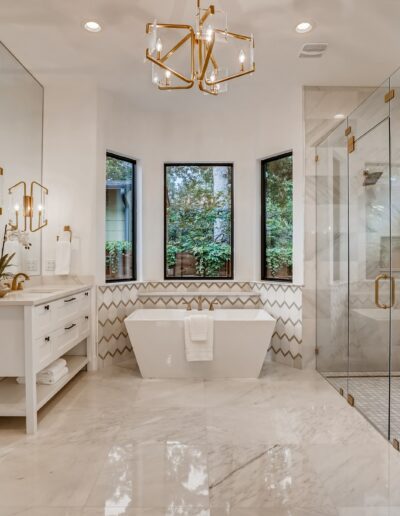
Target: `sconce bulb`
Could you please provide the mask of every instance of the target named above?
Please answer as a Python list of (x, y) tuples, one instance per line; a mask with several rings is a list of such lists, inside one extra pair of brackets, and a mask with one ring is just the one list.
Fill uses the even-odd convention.
[(213, 29), (211, 25), (208, 25), (206, 32), (206, 39), (207, 41), (211, 41), (212, 39), (213, 33)]
[(154, 76), (153, 79), (153, 83), (157, 85), (159, 83), (159, 79), (158, 76)]
[(161, 52), (163, 48), (162, 42), (160, 38), (159, 37), (156, 43), (156, 48), (157, 52)]
[(216, 78), (216, 76), (214, 72), (212, 72), (212, 74), (210, 76), (210, 82), (215, 82)]
[(171, 78), (171, 72), (168, 70), (166, 70), (165, 75), (166, 78), (169, 79)]
[(241, 64), (245, 64), (244, 63), (246, 59), (246, 55), (243, 49), (242, 49), (239, 54), (239, 61)]
[(43, 211), (43, 207), (40, 203), (38, 206), (38, 211), (41, 212)]
[(16, 212), (19, 212), (20, 207), (19, 204), (15, 204), (14, 209)]

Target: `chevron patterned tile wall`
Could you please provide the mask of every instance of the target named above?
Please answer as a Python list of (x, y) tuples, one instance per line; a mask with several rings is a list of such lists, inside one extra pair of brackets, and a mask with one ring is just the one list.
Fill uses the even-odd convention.
[(206, 282), (150, 282), (100, 286), (97, 295), (98, 319), (98, 350), (100, 367), (133, 357), (132, 349), (123, 320), (137, 308), (171, 308), (184, 307), (183, 302), (193, 297), (190, 292), (202, 292), (208, 300), (218, 300), (220, 307), (236, 309), (265, 307), (269, 313), (277, 319), (277, 324), (270, 348), (271, 359), (296, 367), (301, 367), (301, 343), (302, 339), (301, 308), (301, 287), (297, 287), (259, 282), (238, 282), (210, 281)]
[(270, 350), (273, 360), (298, 368), (302, 368), (302, 356), (301, 352), (302, 338), (302, 287), (298, 286), (260, 282), (252, 283), (253, 290), (261, 294), (260, 303), (277, 321), (275, 331), (271, 343)]

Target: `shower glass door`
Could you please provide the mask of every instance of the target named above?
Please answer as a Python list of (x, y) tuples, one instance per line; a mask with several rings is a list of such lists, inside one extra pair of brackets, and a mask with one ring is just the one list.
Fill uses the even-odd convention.
[(381, 87), (353, 112), (348, 121), (350, 127), (348, 163), (349, 169), (349, 282), (348, 286), (349, 304), (349, 350), (348, 399), (385, 437), (389, 438), (391, 319), (391, 308), (394, 301), (393, 278), (391, 268), (391, 188), (389, 103), (385, 103), (385, 94), (389, 92), (389, 82)]
[(343, 395), (347, 395), (348, 351), (348, 159), (346, 131), (348, 122), (344, 121), (316, 148), (316, 201), (317, 219), (316, 244), (318, 256), (316, 276), (317, 336), (318, 349), (317, 360), (317, 368), (332, 385)]
[(394, 92), (394, 96), (390, 103), (391, 160), (391, 265), (392, 275), (395, 281), (395, 303), (391, 311), (391, 367), (390, 412), (390, 438), (395, 447), (399, 449), (400, 437), (400, 307), (399, 300), (400, 294), (399, 290), (400, 280), (400, 73), (399, 71), (390, 78), (390, 87)]

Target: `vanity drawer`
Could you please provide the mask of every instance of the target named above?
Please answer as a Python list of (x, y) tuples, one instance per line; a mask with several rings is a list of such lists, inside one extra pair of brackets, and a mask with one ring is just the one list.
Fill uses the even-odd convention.
[(53, 315), (53, 322), (56, 326), (60, 326), (78, 316), (80, 309), (80, 301), (79, 294), (75, 294), (64, 298), (54, 302), (52, 307)]
[(79, 322), (80, 321), (76, 320), (67, 324), (62, 328), (54, 332), (54, 336), (53, 349), (54, 357), (57, 358), (70, 349), (76, 344), (78, 343), (79, 331)]
[(80, 319), (79, 322), (79, 334), (80, 338), (84, 338), (86, 337), (90, 330), (90, 316), (88, 315), (86, 315)]
[(35, 317), (35, 336), (41, 336), (48, 332), (51, 328), (52, 324), (52, 313), (54, 308), (54, 304), (49, 303), (49, 304), (37, 306), (34, 311)]
[(81, 293), (76, 297), (78, 297), (80, 306), (80, 313), (85, 312), (83, 313), (89, 312), (91, 307), (90, 292), (88, 291), (86, 292)]
[(36, 373), (45, 367), (52, 361), (53, 353), (53, 341), (54, 337), (50, 334), (51, 335), (46, 335), (36, 339), (35, 342), (35, 346), (37, 355)]

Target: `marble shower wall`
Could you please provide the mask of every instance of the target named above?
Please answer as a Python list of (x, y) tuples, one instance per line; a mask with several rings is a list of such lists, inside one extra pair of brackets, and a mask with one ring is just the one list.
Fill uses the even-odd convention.
[(100, 367), (133, 357), (133, 352), (123, 320), (137, 308), (175, 308), (184, 306), (183, 302), (192, 296), (187, 292), (203, 292), (208, 300), (218, 299), (220, 307), (229, 309), (256, 308), (264, 307), (278, 321), (272, 340), (267, 359), (278, 361), (297, 368), (302, 368), (302, 287), (261, 282), (229, 282), (219, 281), (191, 282), (170, 281), (164, 282), (129, 283), (100, 286), (97, 291), (98, 325), (98, 351)]
[[(323, 216), (325, 206), (327, 211), (332, 204), (332, 199), (325, 198), (326, 187), (324, 179), (317, 181), (315, 156), (317, 148), (340, 122), (333, 117), (337, 113), (349, 114), (372, 92), (374, 88), (360, 87), (333, 87), (305, 86), (303, 93), (304, 104), (303, 108), (305, 147), (305, 200), (304, 241), (304, 281), (302, 309), (303, 333), (302, 358), (302, 367), (312, 369), (316, 368), (315, 349), (325, 347), (322, 352), (332, 356), (338, 351), (334, 342), (334, 349), (326, 349), (331, 346), (329, 341), (317, 343), (316, 325), (317, 327), (316, 308), (317, 304), (316, 293), (317, 286), (316, 282), (317, 252), (320, 266), (321, 248), (317, 249), (317, 205), (319, 210), (318, 217)], [(340, 314), (331, 314), (335, 306), (342, 310), (334, 298), (328, 310), (327, 319), (338, 319)], [(321, 218), (318, 225), (321, 226)], [(333, 263), (328, 264), (332, 267)]]

